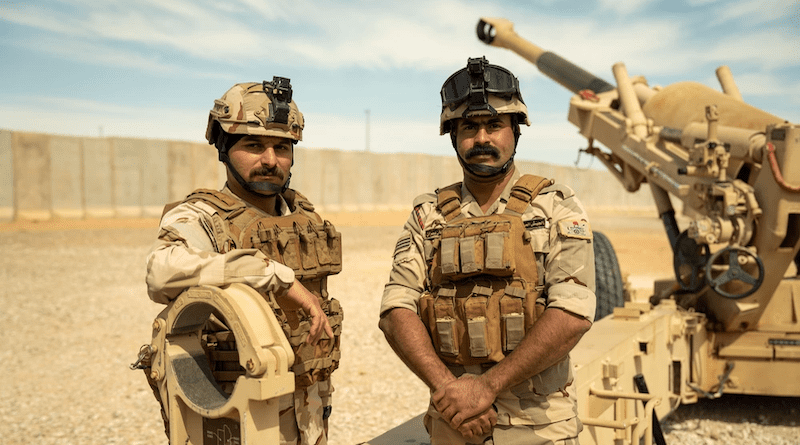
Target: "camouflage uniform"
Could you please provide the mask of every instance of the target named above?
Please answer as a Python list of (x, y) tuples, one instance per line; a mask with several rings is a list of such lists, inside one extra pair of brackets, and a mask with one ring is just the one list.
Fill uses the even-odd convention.
[[(543, 221), (543, 224), (527, 224), (539, 273), (539, 285), (544, 287), (540, 303), (550, 310), (560, 309), (593, 321), (595, 309), (593, 248), (589, 241), (576, 237), (567, 228), (575, 222), (581, 222), (588, 228), (588, 219), (582, 205), (569, 187), (556, 184), (545, 188), (529, 205), (521, 217), (524, 222)], [(526, 443), (577, 443), (577, 436), (582, 427), (577, 417), (576, 396), (569, 356), (562, 361), (499, 395), (494, 404), (498, 414), (498, 422), (493, 432), (494, 444)], [(436, 208), (437, 194), (425, 194), (416, 198), (413, 210), (403, 229), (395, 249), (393, 267), (383, 295), (381, 315), (394, 308), (405, 308), (419, 313), (419, 300), (426, 287), (425, 229), (437, 221), (444, 222), (444, 217)], [(465, 443), (459, 433), (451, 429), (431, 404), (428, 410), (425, 423), (434, 443)], [(484, 215), (475, 199), (462, 184), (461, 212), (466, 217), (475, 217)], [(521, 175), (516, 171), (498, 200), (491, 204), (485, 215), (503, 213), (510, 194), (511, 188)], [(484, 365), (448, 366), (456, 377), (466, 373), (481, 374), (488, 368)]]
[[(280, 263), (269, 260), (259, 249), (234, 249), (222, 254), (217, 247), (223, 241), (215, 239), (212, 218), (214, 209), (202, 202), (185, 202), (168, 211), (161, 219), (157, 243), (152, 247), (147, 259), (147, 274), (146, 281), (150, 298), (155, 302), (166, 304), (173, 300), (185, 289), (199, 285), (221, 286), (233, 283), (243, 283), (263, 292), (283, 292), (295, 281), (295, 274), (292, 269)], [(333, 387), (328, 379), (281, 397), (279, 401), (281, 444), (322, 445), (327, 444), (326, 419), (330, 412)], [(270, 216), (239, 198), (226, 187), (221, 192), (266, 217)], [(292, 214), (285, 200), (278, 195), (281, 216)]]

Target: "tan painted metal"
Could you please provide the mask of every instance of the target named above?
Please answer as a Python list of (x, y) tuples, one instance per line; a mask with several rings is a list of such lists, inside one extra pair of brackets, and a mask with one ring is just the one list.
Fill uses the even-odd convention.
[[(263, 296), (248, 286), (241, 284), (233, 284), (223, 288), (200, 286), (188, 289), (162, 311), (153, 323), (152, 360), (151, 377), (156, 381), (170, 420), (170, 443), (179, 444), (231, 443), (254, 444), (279, 443), (278, 414), (278, 396), (294, 392), (294, 375), (288, 368), (294, 361), (294, 354), (275, 315)], [(214, 373), (209, 364), (209, 346), (203, 339), (203, 329), (212, 318), (223, 321), (235, 338), (236, 350), (224, 352), (237, 358), (242, 370), (231, 391), (225, 390), (215, 379)]]
[[(670, 196), (683, 202), (683, 212), (692, 219), (685, 233), (700, 246), (707, 246), (711, 258), (699, 272), (712, 279), (703, 288), (680, 292), (679, 280), (657, 282), (650, 302), (618, 308), (614, 314), (597, 322), (572, 352), (579, 394), (579, 415), (586, 425), (580, 443), (638, 443), (640, 438), (652, 437), (650, 413), (662, 418), (681, 404), (693, 403), (704, 397), (716, 398), (728, 393), (800, 397), (800, 380), (784, 376), (800, 375), (800, 283), (793, 262), (800, 248), (800, 188), (795, 182), (800, 176), (800, 127), (745, 103), (727, 66), (716, 70), (723, 93), (693, 82), (682, 82), (664, 87), (649, 87), (643, 77), (630, 78), (622, 62), (612, 66), (616, 86), (580, 91), (571, 79), (581, 69), (518, 36), (508, 20), (483, 18), (479, 24), (479, 34), (488, 44), (509, 49), (535, 64), (544, 73), (573, 92), (568, 119), (590, 143), (584, 151), (598, 157), (628, 191), (637, 191), (642, 183), (650, 184), (660, 215), (671, 210)], [(650, 394), (647, 398), (661, 403), (649, 405), (631, 396), (636, 391), (632, 376), (644, 375)]]

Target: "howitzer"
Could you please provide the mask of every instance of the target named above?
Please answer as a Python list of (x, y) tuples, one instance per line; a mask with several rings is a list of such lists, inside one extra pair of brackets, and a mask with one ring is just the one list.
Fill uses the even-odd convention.
[[(589, 142), (584, 151), (598, 158), (629, 192), (636, 192), (644, 182), (649, 186), (674, 254), (675, 279), (656, 282), (650, 302), (630, 303), (597, 323), (573, 351), (579, 395), (579, 414), (587, 427), (581, 437), (582, 443), (606, 443), (630, 436), (650, 438), (647, 403), (622, 403), (623, 398), (635, 399), (634, 373), (646, 376), (654, 397), (662, 402), (654, 406), (656, 417), (664, 417), (681, 403), (692, 403), (700, 397), (718, 397), (724, 393), (800, 396), (800, 381), (781, 377), (800, 373), (800, 281), (796, 275), (800, 243), (800, 186), (788, 182), (800, 178), (800, 127), (745, 103), (727, 66), (716, 70), (723, 92), (692, 82), (681, 82), (664, 87), (650, 87), (642, 76), (631, 78), (622, 62), (612, 66), (616, 86), (519, 37), (508, 20), (483, 18), (477, 25), (478, 38), (490, 45), (507, 48), (535, 64), (541, 72), (575, 94), (570, 101), (568, 119)], [(689, 223), (682, 232), (676, 222), (673, 200), (680, 201)]]

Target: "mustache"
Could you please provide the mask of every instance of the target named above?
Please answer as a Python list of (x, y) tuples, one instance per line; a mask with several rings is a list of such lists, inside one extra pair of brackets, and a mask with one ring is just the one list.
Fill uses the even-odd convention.
[(468, 160), (473, 157), (477, 156), (486, 155), (490, 155), (498, 160), (500, 156), (500, 150), (490, 144), (476, 144), (470, 149), (466, 152), (464, 158)]
[(281, 170), (277, 166), (270, 168), (266, 167), (262, 167), (258, 169), (252, 171), (250, 177), (262, 176), (274, 176), (281, 180), (285, 179), (285, 176), (282, 170)]

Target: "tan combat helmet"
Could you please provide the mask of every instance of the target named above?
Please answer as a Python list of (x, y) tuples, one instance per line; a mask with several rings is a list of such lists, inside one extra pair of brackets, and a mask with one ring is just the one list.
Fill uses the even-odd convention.
[(214, 122), (219, 123), (221, 130), (231, 134), (275, 136), (288, 138), (296, 142), (302, 140), (302, 131), (304, 127), (304, 119), (296, 104), (292, 99), (292, 91), (289, 79), (275, 76), (272, 82), (252, 83), (239, 83), (230, 88), (221, 98), (214, 101), (214, 107), (210, 110), (206, 134), (206, 138), (212, 145), (216, 140), (216, 130)]
[(260, 83), (239, 83), (230, 88), (220, 99), (216, 99), (209, 115), (206, 133), (206, 138), (209, 144), (215, 145), (219, 153), (219, 160), (226, 164), (240, 184), (247, 190), (266, 195), (274, 195), (288, 188), (289, 179), (281, 186), (266, 182), (246, 182), (230, 163), (227, 150), (245, 135), (269, 136), (287, 138), (294, 144), (302, 140), (302, 131), (304, 127), (304, 117), (293, 100), (290, 79), (274, 76), (271, 82), (264, 81)]
[[(440, 135), (450, 133), (453, 146), (456, 149), (456, 136), (452, 124), (452, 120), (473, 116), (507, 114), (512, 114), (512, 124), (514, 128), (515, 146), (519, 136), (519, 124), (524, 123), (530, 127), (526, 106), (520, 92), (518, 79), (508, 70), (497, 65), (489, 64), (485, 57), (469, 58), (466, 67), (454, 73), (446, 80), (441, 89), (442, 109), (440, 117)], [(489, 178), (505, 174), (512, 165), (517, 146), (508, 161), (501, 167), (468, 164), (458, 155), (459, 162), (467, 171), (481, 178)]]

